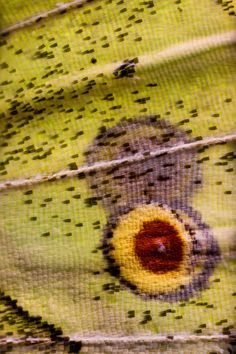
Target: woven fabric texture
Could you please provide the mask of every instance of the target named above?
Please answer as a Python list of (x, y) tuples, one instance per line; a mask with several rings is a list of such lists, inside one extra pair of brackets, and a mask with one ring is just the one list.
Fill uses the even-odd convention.
[(235, 298), (236, 294), (235, 267), (235, 145), (236, 135), (235, 112), (235, 41), (235, 0), (105, 0), (45, 1), (1, 0), (0, 61), (0, 213), (0, 353), (193, 353), (233, 353), (235, 341)]

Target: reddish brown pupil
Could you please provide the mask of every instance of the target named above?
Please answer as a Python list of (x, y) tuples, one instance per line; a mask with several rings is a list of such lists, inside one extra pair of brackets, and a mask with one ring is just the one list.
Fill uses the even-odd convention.
[(135, 253), (144, 268), (151, 271), (155, 273), (165, 273), (174, 270), (178, 270), (181, 263), (183, 259), (183, 248), (184, 246), (183, 241), (175, 227), (171, 225), (167, 222), (158, 220), (148, 222), (144, 222), (142, 230), (136, 235), (135, 240)]

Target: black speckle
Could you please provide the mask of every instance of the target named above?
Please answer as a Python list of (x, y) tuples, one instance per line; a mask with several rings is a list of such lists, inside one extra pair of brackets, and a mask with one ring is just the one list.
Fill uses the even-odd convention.
[(79, 353), (82, 347), (82, 343), (81, 341), (75, 342), (77, 341), (70, 341), (69, 344), (69, 351), (67, 352), (71, 353), (75, 353), (73, 354)]

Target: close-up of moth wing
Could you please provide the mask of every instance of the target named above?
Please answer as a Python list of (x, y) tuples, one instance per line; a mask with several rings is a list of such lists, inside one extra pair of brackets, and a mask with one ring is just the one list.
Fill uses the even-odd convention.
[(0, 353), (165, 353), (233, 354), (236, 342), (235, 321), (236, 294), (235, 239), (235, 142), (236, 138), (235, 107), (236, 40), (235, 21), (236, 1), (212, 0), (105, 0), (43, 1), (1, 0), (0, 33), (0, 213)]

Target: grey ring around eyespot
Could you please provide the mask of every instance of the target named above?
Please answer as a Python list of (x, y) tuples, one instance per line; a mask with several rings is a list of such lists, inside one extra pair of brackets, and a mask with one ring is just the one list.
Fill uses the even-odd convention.
[[(87, 177), (90, 186), (93, 190), (93, 194), (97, 196), (102, 203), (108, 215), (117, 214), (120, 204), (127, 204), (132, 205), (138, 202), (142, 204), (158, 198), (158, 200), (165, 198), (165, 204), (170, 204), (171, 199), (185, 198), (186, 203), (193, 192), (199, 189), (202, 177), (201, 167), (197, 162), (197, 148), (189, 151), (177, 152), (172, 155), (168, 155), (153, 157), (147, 157), (144, 161), (140, 161), (133, 163), (96, 171)], [(113, 155), (112, 158), (123, 158), (132, 155), (132, 152), (127, 152), (123, 150), (124, 143), (129, 144), (132, 139), (131, 146), (136, 148), (139, 152), (144, 153), (145, 147), (136, 139), (144, 139), (145, 144), (154, 148), (172, 146), (176, 143), (172, 138), (182, 142), (189, 142), (193, 141), (182, 129), (155, 115), (147, 115), (119, 121), (117, 124), (99, 133), (85, 153), (88, 165), (98, 162), (101, 156), (106, 157), (106, 152), (107, 148)], [(137, 135), (140, 131), (138, 130), (147, 127), (154, 128), (153, 132), (148, 130), (147, 136)], [(127, 134), (117, 147), (113, 147), (116, 142), (116, 138), (121, 136), (123, 133)], [(160, 134), (155, 141), (149, 141), (155, 131)], [(166, 141), (162, 142), (162, 137), (170, 135), (172, 139)], [(118, 194), (122, 195), (118, 202), (113, 203)], [(137, 174), (134, 180), (127, 176), (132, 174)], [(190, 168), (185, 170), (185, 165)], [(111, 191), (107, 194), (108, 189)]]
[[(186, 301), (195, 296), (199, 296), (202, 291), (208, 288), (209, 284), (209, 278), (213, 273), (215, 268), (220, 261), (221, 257), (220, 253), (220, 249), (209, 226), (203, 221), (199, 212), (195, 210), (190, 206), (184, 204), (179, 201), (176, 201), (168, 207), (176, 211), (184, 211), (197, 225), (205, 237), (207, 241), (208, 248), (206, 261), (203, 264), (203, 269), (198, 275), (193, 277), (190, 283), (173, 291), (153, 294), (144, 293), (139, 291), (136, 286), (125, 279), (119, 274), (119, 267), (115, 264), (115, 260), (109, 255), (109, 240), (112, 236), (112, 231), (118, 223), (120, 216), (116, 217), (112, 216), (104, 228), (102, 243), (103, 251), (104, 256), (108, 265), (107, 269), (111, 275), (117, 277), (125, 289), (130, 291), (144, 300), (159, 300), (169, 302), (175, 302)], [(128, 213), (138, 206), (137, 205), (131, 208), (126, 206), (126, 210), (123, 215)], [(162, 206), (163, 204), (159, 202), (152, 203), (152, 205)]]

